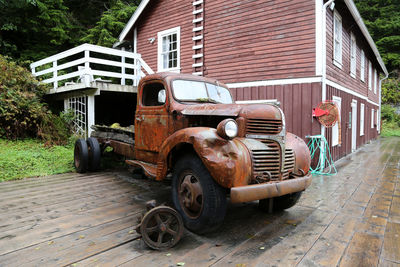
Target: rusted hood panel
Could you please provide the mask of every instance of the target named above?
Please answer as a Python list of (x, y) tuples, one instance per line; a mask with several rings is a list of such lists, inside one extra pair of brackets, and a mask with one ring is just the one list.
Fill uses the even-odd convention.
[(241, 116), (251, 118), (274, 119), (281, 119), (281, 114), (275, 106), (267, 104), (198, 104), (196, 105), (185, 105), (181, 112), (184, 115), (195, 115), (218, 116), (225, 116), (234, 117)]

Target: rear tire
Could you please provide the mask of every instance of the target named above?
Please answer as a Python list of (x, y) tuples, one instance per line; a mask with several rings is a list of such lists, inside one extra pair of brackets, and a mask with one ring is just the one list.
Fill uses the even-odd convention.
[(301, 192), (298, 192), (281, 196), (279, 197), (272, 198), (259, 200), (259, 209), (265, 212), (276, 212), (284, 210), (292, 207), (297, 203), (300, 198), (302, 194), (302, 190)]
[(174, 169), (172, 181), (172, 198), (175, 208), (182, 216), (185, 226), (191, 231), (201, 234), (213, 231), (221, 225), (225, 216), (227, 207), (225, 189), (216, 183), (202, 162), (197, 155), (189, 154), (179, 159), (176, 164)]
[(88, 169), (91, 171), (98, 171), (100, 168), (101, 151), (100, 146), (96, 138), (91, 137), (87, 139), (88, 155)]
[(80, 173), (84, 173), (87, 171), (88, 165), (88, 149), (86, 141), (83, 139), (79, 139), (75, 141), (74, 154), (74, 166), (77, 172)]

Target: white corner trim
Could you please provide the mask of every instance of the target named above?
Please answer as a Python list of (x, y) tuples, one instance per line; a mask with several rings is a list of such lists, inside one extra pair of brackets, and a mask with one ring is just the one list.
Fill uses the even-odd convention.
[(327, 85), (331, 86), (339, 90), (352, 95), (358, 97), (367, 101), (367, 102), (377, 106), (379, 106), (379, 104), (374, 102), (366, 97), (368, 96), (364, 96), (352, 90), (338, 84), (328, 79), (326, 81)]
[(259, 86), (280, 85), (290, 84), (305, 83), (309, 83), (322, 82), (322, 78), (320, 77), (311, 77), (307, 78), (299, 78), (285, 79), (271, 80), (257, 81), (249, 82), (233, 83), (229, 83), (226, 85), (230, 88), (239, 88), (246, 87)]
[(322, 71), (323, 63), (323, 39), (322, 34), (323, 36), (323, 31), (322, 27), (324, 27), (323, 23), (323, 19), (322, 15), (323, 11), (323, 0), (315, 0), (315, 22), (316, 20), (315, 29), (315, 33), (316, 43), (315, 41), (316, 49), (316, 59), (315, 57), (316, 63), (316, 76), (322, 75), (323, 69)]
[(119, 36), (119, 40), (120, 42), (123, 41), (126, 36), (137, 20), (143, 11), (150, 1), (151, 0), (142, 0), (140, 4), (137, 8), (136, 10), (122, 31)]

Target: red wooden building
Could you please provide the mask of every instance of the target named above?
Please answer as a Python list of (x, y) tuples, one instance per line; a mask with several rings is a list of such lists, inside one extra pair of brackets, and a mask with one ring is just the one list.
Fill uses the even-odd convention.
[[(134, 52), (139, 53), (152, 69), (158, 71), (174, 71), (216, 78), (229, 85), (235, 100), (278, 99), (284, 111), (288, 130), (304, 138), (309, 135), (322, 134), (327, 138), (335, 161), (372, 139), (376, 138), (380, 130), (380, 89), (381, 79), (387, 75), (387, 71), (376, 47), (366, 28), (352, 0), (325, 1), (321, 0), (308, 0), (304, 1), (284, 0), (267, 1), (263, 0), (195, 0), (191, 1), (171, 0), (143, 0), (120, 35), (120, 44), (130, 43)], [(341, 116), (340, 124), (328, 129), (321, 126), (317, 120), (312, 118), (312, 108), (325, 100), (334, 100), (340, 108)], [(341, 143), (339, 143), (339, 129), (341, 133)]]

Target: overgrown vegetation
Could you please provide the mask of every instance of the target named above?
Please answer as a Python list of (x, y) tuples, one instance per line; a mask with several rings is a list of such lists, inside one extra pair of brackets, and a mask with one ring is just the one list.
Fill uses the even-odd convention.
[(384, 136), (400, 136), (400, 115), (396, 112), (396, 108), (395, 108), (388, 104), (383, 104), (382, 107), (381, 115), (382, 119), (382, 128), (381, 135)]
[(0, 139), (0, 182), (8, 180), (19, 179), (26, 177), (43, 176), (74, 171), (73, 170), (73, 145), (47, 147), (40, 141), (32, 139), (12, 141), (3, 139)]
[(51, 112), (43, 101), (43, 96), (47, 90), (45, 86), (40, 84), (34, 79), (29, 71), (13, 62), (0, 55), (0, 137), (11, 139), (20, 139), (30, 137), (36, 137), (42, 139), (48, 145), (55, 145), (66, 144), (71, 134), (70, 123), (71, 122), (68, 116), (57, 116)]

